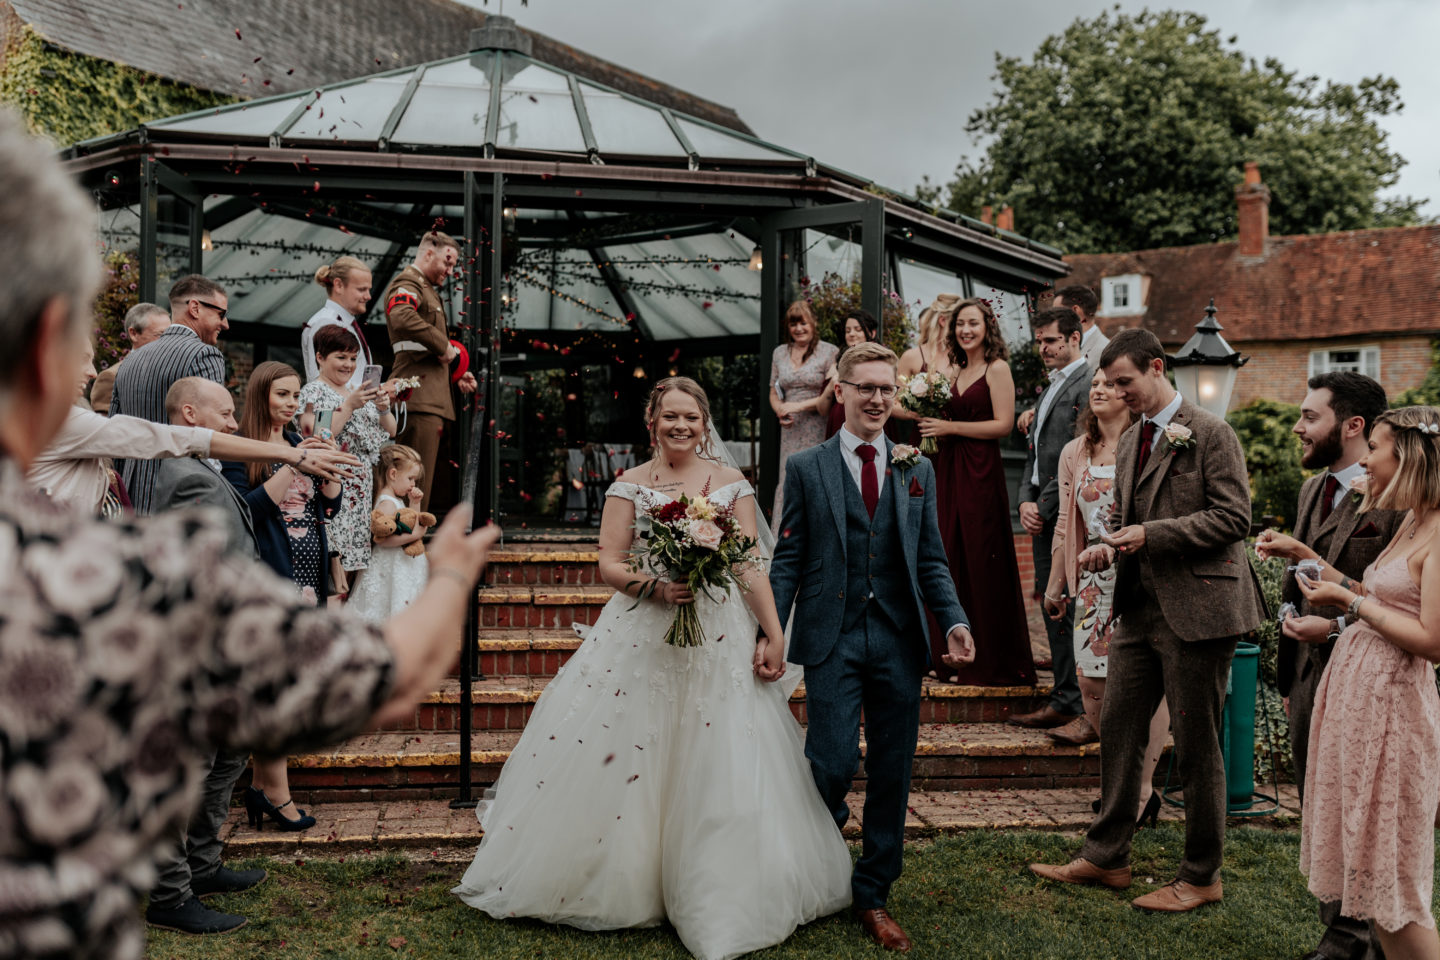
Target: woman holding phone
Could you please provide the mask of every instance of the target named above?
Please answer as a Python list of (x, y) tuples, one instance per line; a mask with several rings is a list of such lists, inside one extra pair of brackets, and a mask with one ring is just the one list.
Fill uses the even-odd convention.
[(316, 434), (334, 440), (341, 450), (359, 458), (360, 468), (344, 481), (340, 510), (329, 520), (329, 544), (344, 571), (346, 583), (336, 585), (336, 592), (343, 596), (353, 589), (362, 571), (370, 564), (372, 542), (370, 529), (373, 489), (373, 466), (378, 460), (380, 448), (391, 441), (397, 429), (389, 392), (379, 383), (379, 368), (369, 367), (354, 390), (349, 385), (355, 372), (360, 344), (354, 334), (340, 326), (328, 325), (315, 330), (313, 338), (318, 374), (300, 391), (302, 437)]

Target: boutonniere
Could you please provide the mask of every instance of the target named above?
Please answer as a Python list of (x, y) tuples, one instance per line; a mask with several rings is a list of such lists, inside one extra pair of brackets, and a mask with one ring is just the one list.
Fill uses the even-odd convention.
[(907, 444), (894, 444), (891, 453), (891, 465), (903, 468), (912, 468), (917, 465), (921, 452), (914, 446)]
[(1368, 489), (1369, 476), (1367, 472), (1353, 479), (1350, 484), (1350, 492), (1357, 503), (1363, 501)]
[(924, 489), (919, 483), (917, 478), (912, 477), (908, 492), (910, 497), (924, 497)]
[(1165, 439), (1171, 450), (1177, 451), (1194, 448), (1195, 444), (1192, 430), (1182, 424), (1170, 423), (1164, 429)]

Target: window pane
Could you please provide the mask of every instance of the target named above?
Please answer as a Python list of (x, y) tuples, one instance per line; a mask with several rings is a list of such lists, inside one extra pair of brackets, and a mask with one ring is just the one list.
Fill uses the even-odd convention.
[(665, 156), (683, 156), (683, 150), (659, 110), (636, 103), (618, 95), (605, 92), (588, 84), (581, 84), (583, 96), (599, 150), (604, 154), (635, 154)]
[(236, 107), (218, 108), (208, 114), (176, 122), (164, 121), (152, 125), (169, 129), (208, 133), (230, 134), (236, 136), (269, 136), (309, 94), (308, 92), (304, 94), (257, 104), (247, 104)]
[(530, 63), (503, 84), (496, 146), (524, 149), (550, 150), (584, 153), (585, 147), (568, 82), (563, 75)]
[[(395, 142), (406, 143), (464, 146), (484, 146), (489, 99), (489, 86), (482, 72), (462, 61), (426, 71), (392, 138)], [(468, 83), (445, 82), (447, 77), (459, 76), (456, 67), (462, 67)]]
[(693, 122), (681, 117), (677, 117), (678, 124), (700, 157), (792, 161), (798, 158), (754, 144), (735, 135), (731, 135)]
[(282, 135), (288, 139), (359, 140), (374, 141), (378, 138), (385, 121), (402, 94), (411, 74), (377, 78), (361, 83), (327, 92)]

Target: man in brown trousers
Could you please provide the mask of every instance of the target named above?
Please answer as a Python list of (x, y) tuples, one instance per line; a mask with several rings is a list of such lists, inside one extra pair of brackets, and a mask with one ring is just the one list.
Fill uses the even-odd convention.
[(1063, 866), (1031, 864), (1032, 871), (1045, 878), (1068, 883), (1097, 883), (1121, 890), (1131, 885), (1130, 846), (1142, 789), (1142, 769), (1151, 718), (1162, 696), (1168, 700), (1186, 804), (1185, 852), (1175, 881), (1132, 902), (1138, 909), (1185, 912), (1222, 898), (1220, 875), (1227, 804), (1225, 774), (1220, 745), (1221, 715), (1228, 673), (1238, 638), (1256, 629), (1267, 616), (1243, 543), (1252, 521), (1248, 479), (1239, 439), (1224, 421), (1180, 397), (1165, 377), (1166, 361), (1160, 342), (1147, 330), (1131, 329), (1117, 333), (1102, 353), (1101, 366), (1122, 400), (1143, 418), (1123, 434), (1117, 454), (1116, 486), (1123, 525), (1093, 563), (1119, 563), (1113, 610), (1118, 619), (1112, 644), (1101, 728), (1102, 805), (1077, 859)]
[[(417, 377), (421, 382), (406, 401), (406, 425), (396, 440), (417, 450), (424, 463), (422, 507), (428, 507), (443, 433), (456, 417), (451, 392), (450, 363), (458, 353), (447, 332), (446, 312), (438, 291), (456, 265), (460, 247), (453, 238), (436, 230), (422, 236), (415, 262), (405, 267), (390, 283), (383, 295), (388, 332), (394, 355), (392, 377), (399, 379)], [(476, 378), (469, 371), (454, 384), (466, 395), (476, 390)]]

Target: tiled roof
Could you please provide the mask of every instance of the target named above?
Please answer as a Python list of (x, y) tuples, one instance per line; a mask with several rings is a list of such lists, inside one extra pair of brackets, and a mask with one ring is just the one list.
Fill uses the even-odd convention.
[(1135, 273), (1150, 278), (1143, 316), (1103, 318), (1104, 327), (1144, 325), (1168, 345), (1187, 340), (1212, 296), (1229, 342), (1340, 337), (1364, 334), (1440, 333), (1440, 226), (1422, 226), (1268, 238), (1264, 257), (1242, 257), (1235, 242), (1109, 254), (1073, 255), (1064, 258), (1074, 272), (1060, 284), (1083, 283), (1100, 292), (1102, 278)]
[[(7, 0), (19, 18), (56, 46), (103, 60), (124, 63), (153, 74), (207, 90), (247, 98), (299, 91), (388, 69), (467, 53), (469, 31), (484, 24), (486, 14), (451, 0)], [(731, 108), (708, 101), (527, 30), (532, 39), (534, 58), (601, 83), (746, 134), (753, 133)]]

